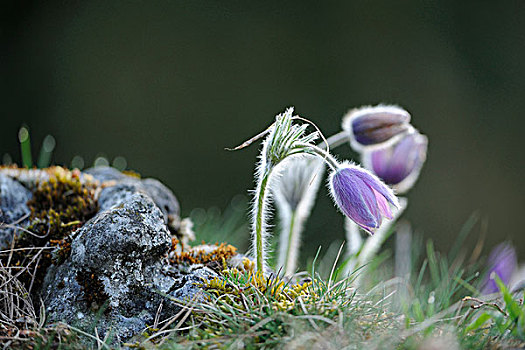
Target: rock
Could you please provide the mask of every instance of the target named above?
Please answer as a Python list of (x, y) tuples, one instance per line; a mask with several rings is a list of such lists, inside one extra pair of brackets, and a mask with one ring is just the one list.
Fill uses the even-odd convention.
[[(106, 166), (100, 166), (85, 170), (85, 173), (92, 175), (97, 180), (101, 182), (114, 182), (114, 184), (108, 183), (102, 191), (99, 200), (99, 204), (102, 210), (103, 210), (126, 198), (133, 193), (145, 193), (154, 201), (158, 208), (162, 211), (165, 223), (175, 222), (180, 223), (180, 206), (178, 201), (172, 191), (158, 180), (151, 178), (141, 179), (126, 175), (114, 168)], [(109, 203), (104, 202), (109, 199)]]
[[(54, 167), (46, 169), (22, 169), (13, 168), (0, 168), (0, 223), (15, 224), (25, 227), (30, 226), (28, 200), (33, 208), (48, 205), (38, 218), (44, 227), (57, 217), (46, 213), (60, 210), (67, 211), (77, 202), (59, 201), (66, 194), (56, 195), (50, 200), (41, 189), (42, 181), (49, 180), (48, 186), (52, 189), (74, 179), (70, 185), (77, 191), (79, 201), (89, 194), (94, 208), (85, 218), (70, 219), (65, 223), (72, 229), (52, 240), (18, 240), (22, 247), (47, 245), (55, 249), (45, 260), (40, 260), (38, 286), (33, 285), (32, 294), (35, 302), (42, 300), (46, 311), (46, 322), (52, 323), (61, 321), (93, 334), (96, 326), (99, 336), (110, 335), (113, 344), (118, 344), (135, 336), (154, 323), (156, 319), (164, 320), (179, 313), (181, 305), (195, 299), (203, 298), (202, 287), (204, 280), (218, 277), (215, 260), (199, 263), (193, 260), (180, 263), (174, 261), (175, 252), (173, 234), (179, 235), (179, 242), (186, 242), (191, 236), (191, 221), (180, 219), (180, 205), (171, 190), (155, 179), (140, 179), (126, 175), (110, 167), (89, 168), (85, 173)], [(12, 237), (14, 229), (5, 225), (0, 225), (0, 244), (6, 244)], [(24, 255), (16, 261), (25, 261)]]
[(118, 183), (112, 186), (103, 188), (100, 193), (98, 200), (99, 207), (100, 211), (106, 210), (114, 206), (117, 206), (125, 202), (130, 200), (133, 195), (140, 193), (145, 194), (144, 190), (139, 181), (129, 181)]
[(115, 181), (132, 180), (138, 181), (139, 179), (126, 175), (122, 173), (118, 170), (114, 168), (107, 166), (99, 166), (90, 168), (84, 170), (83, 173), (91, 175), (97, 180), (101, 182), (111, 181)]
[(48, 181), (50, 177), (48, 171), (48, 170), (52, 168), (44, 169), (32, 169), (12, 167), (0, 167), (0, 174), (7, 176), (19, 182), (25, 187), (30, 190), (34, 190), (39, 183), (43, 182)]
[(154, 202), (158, 208), (162, 211), (164, 222), (172, 233), (177, 235), (182, 242), (186, 243), (195, 239), (192, 229), (192, 224), (186, 220), (181, 220), (180, 215), (180, 206), (178, 201), (172, 191), (158, 180), (151, 178), (141, 179), (123, 174), (116, 169), (105, 166), (90, 168), (84, 172), (92, 176), (97, 180), (104, 183), (104, 187), (101, 192), (99, 198), (99, 206), (102, 211), (127, 199), (135, 193), (140, 193), (147, 194)]
[(27, 205), (27, 203), (32, 196), (31, 192), (18, 182), (7, 176), (0, 174), (0, 247), (4, 247), (8, 246), (16, 229), (10, 225), (23, 227), (27, 226), (27, 221), (30, 211)]
[(173, 192), (159, 181), (151, 178), (147, 178), (143, 180), (142, 179), (141, 183), (146, 193), (152, 198), (156, 205), (160, 208), (164, 215), (167, 223), (180, 218), (180, 206)]
[(119, 197), (114, 200), (114, 205), (100, 212), (76, 232), (72, 245), (71, 254), (64, 264), (50, 268), (44, 282), (43, 297), (49, 322), (62, 321), (86, 329), (97, 323), (97, 331), (103, 335), (111, 329), (117, 343), (123, 341), (138, 333), (153, 323), (160, 304), (163, 303), (161, 319), (175, 315), (180, 309), (177, 303), (170, 300), (166, 295), (181, 301), (192, 299), (200, 290), (198, 285), (205, 278), (211, 278), (217, 274), (202, 265), (195, 265), (185, 268), (168, 264), (167, 254), (171, 246), (171, 236), (164, 223), (163, 214), (150, 197), (138, 192), (133, 193), (134, 186), (106, 192), (107, 204), (111, 199), (110, 193)]
[(196, 286), (201, 285), (203, 281), (219, 276), (210, 269), (200, 264), (196, 264), (186, 268), (180, 266), (176, 269), (172, 269), (171, 275), (177, 280), (177, 288), (170, 291), (170, 296), (181, 302), (191, 300), (197, 293), (202, 291)]

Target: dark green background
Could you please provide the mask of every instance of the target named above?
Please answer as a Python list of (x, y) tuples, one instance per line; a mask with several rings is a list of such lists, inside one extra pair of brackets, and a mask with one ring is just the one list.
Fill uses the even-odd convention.
[[(0, 36), (0, 153), (8, 152), (19, 161), (17, 130), (23, 122), (29, 125), (35, 151), (46, 134), (53, 134), (58, 142), (54, 162), (67, 165), (74, 155), (82, 155), (90, 164), (101, 151), (111, 158), (123, 154), (131, 167), (145, 176), (157, 177), (169, 185), (180, 199), (185, 215), (196, 207), (226, 206), (230, 198), (252, 188), (257, 146), (238, 152), (226, 152), (223, 147), (236, 145), (268, 126), (274, 115), (293, 105), (298, 113), (316, 122), (327, 136), (339, 130), (341, 116), (351, 107), (382, 102), (401, 104), (412, 113), (414, 125), (430, 137), (429, 157), (416, 188), (410, 194), (410, 206), (405, 216), (412, 221), (414, 229), (435, 240), (440, 249), (448, 249), (464, 222), (476, 210), (487, 225), (478, 224), (472, 233), (473, 242), (486, 225), (487, 245), (511, 238), (525, 255), (524, 225), (525, 193), (523, 182), (524, 167), (525, 85), (525, 1), (304, 1), (286, 2), (260, 1), (80, 1), (32, 2), (19, 0), (2, 2)], [(306, 233), (307, 255), (318, 246), (343, 237), (342, 220), (322, 190)], [(346, 148), (340, 154), (351, 155)]]

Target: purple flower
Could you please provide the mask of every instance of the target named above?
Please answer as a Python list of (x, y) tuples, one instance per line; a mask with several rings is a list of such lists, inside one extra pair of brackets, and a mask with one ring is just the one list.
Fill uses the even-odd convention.
[(405, 110), (396, 106), (379, 105), (374, 107), (369, 106), (351, 110), (343, 119), (342, 128), (349, 133), (352, 146), (359, 151), (364, 146), (369, 146), (383, 143), (411, 129), (410, 123), (410, 114)]
[(517, 256), (514, 247), (507, 241), (496, 246), (491, 252), (488, 259), (488, 270), (486, 278), (482, 288), (482, 294), (490, 294), (500, 291), (494, 279), (495, 274), (501, 279), (504, 284), (508, 285), (512, 275), (517, 266)]
[(406, 134), (396, 143), (383, 148), (368, 151), (366, 150), (362, 153), (364, 166), (370, 170), (380, 178), (387, 184), (392, 186), (396, 193), (403, 193), (409, 190), (415, 183), (426, 158), (428, 143), (427, 137), (415, 131)]
[(365, 230), (372, 234), (381, 225), (383, 216), (391, 220), (393, 216), (388, 203), (398, 207), (398, 201), (391, 189), (384, 184), (375, 176), (364, 169), (355, 165), (345, 164), (342, 167), (333, 172), (330, 177), (330, 189), (335, 202), (343, 213)]

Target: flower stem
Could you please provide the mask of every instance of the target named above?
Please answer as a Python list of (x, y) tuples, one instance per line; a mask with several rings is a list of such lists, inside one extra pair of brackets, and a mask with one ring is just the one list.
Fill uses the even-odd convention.
[(309, 144), (299, 144), (302, 146), (306, 148), (311, 152), (320, 157), (329, 165), (332, 170), (337, 170), (340, 166), (336, 159), (325, 150), (317, 146)]
[[(287, 276), (291, 276), (296, 268), (298, 237), (302, 228), (298, 228), (296, 224), (299, 219), (297, 215), (297, 210), (293, 210), (289, 208), (285, 209), (281, 209), (280, 212), (282, 223), (282, 229), (279, 247), (279, 260), (277, 266), (282, 266), (284, 274)], [(287, 210), (286, 214), (281, 213), (283, 210)]]
[[(391, 229), (398, 219), (402, 214), (407, 206), (408, 202), (405, 198), (400, 198), (400, 206), (398, 210), (394, 213), (394, 217), (390, 220), (382, 223), (378, 230), (371, 236), (369, 236), (363, 244), (362, 248), (358, 256), (354, 266), (357, 267), (363, 266), (367, 264), (372, 260), (379, 250), (385, 241), (389, 237), (388, 234), (390, 233)], [(357, 276), (355, 280), (355, 285), (360, 285), (362, 281), (363, 275), (366, 273), (362, 273)]]
[(346, 234), (347, 260), (348, 260), (343, 271), (343, 275), (347, 276), (354, 272), (356, 265), (356, 256), (362, 247), (363, 243), (363, 239), (360, 232), (358, 225), (353, 221), (347, 217), (345, 217), (345, 222), (344, 222)]
[(256, 257), (256, 262), (257, 270), (262, 273), (264, 270), (264, 251), (265, 247), (264, 242), (265, 234), (264, 230), (265, 220), (264, 216), (266, 209), (266, 189), (271, 172), (271, 168), (266, 170), (265, 170), (261, 177), (258, 187), (257, 191), (257, 195), (255, 217), (255, 235), (254, 239), (255, 241), (254, 245)]
[(327, 138), (326, 143), (324, 141), (322, 142), (317, 146), (321, 148), (322, 149), (326, 149), (327, 147), (327, 143), (330, 148), (336, 148), (340, 146), (349, 142), (348, 132), (344, 131), (340, 131), (340, 132), (331, 136)]
[(290, 262), (291, 257), (291, 253), (293, 242), (296, 238), (293, 236), (297, 236), (297, 234), (294, 230), (296, 215), (296, 211), (293, 211), (290, 219), (289, 228), (288, 243), (287, 245), (286, 256), (284, 264), (285, 274), (288, 274), (287, 275), (291, 273), (290, 269), (295, 269), (295, 262), (291, 261)]

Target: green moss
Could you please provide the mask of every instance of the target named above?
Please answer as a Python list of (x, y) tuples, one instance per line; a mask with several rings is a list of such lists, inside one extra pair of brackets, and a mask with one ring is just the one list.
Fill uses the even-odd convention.
[[(20, 279), (25, 283), (34, 287), (40, 286), (46, 270), (52, 263), (61, 264), (70, 254), (71, 233), (80, 227), (97, 212), (98, 206), (95, 196), (98, 186), (97, 182), (86, 179), (81, 182), (79, 170), (70, 171), (61, 167), (51, 167), (46, 170), (49, 175), (49, 180), (38, 183), (33, 192), (33, 197), (28, 203), (30, 210), (30, 225), (13, 239), (15, 250), (12, 261), (16, 266), (28, 266), (32, 260), (38, 261), (38, 266), (30, 268), (35, 271), (21, 274)], [(29, 250), (23, 248), (46, 247), (43, 251), (37, 249)], [(41, 255), (35, 259), (36, 254)]]
[(312, 282), (310, 281), (299, 284), (289, 284), (277, 276), (273, 275), (266, 277), (261, 272), (253, 270), (253, 262), (251, 262), (244, 265), (248, 267), (239, 269), (235, 268), (223, 270), (221, 276), (207, 281), (203, 284), (206, 291), (211, 295), (216, 297), (229, 296), (223, 300), (228, 300), (232, 306), (239, 308), (243, 308), (241, 300), (241, 293), (245, 297), (252, 298), (256, 298), (263, 295), (274, 311), (289, 311), (295, 307), (297, 298), (301, 297), (303, 302), (307, 302), (312, 298), (318, 297), (311, 289)]

